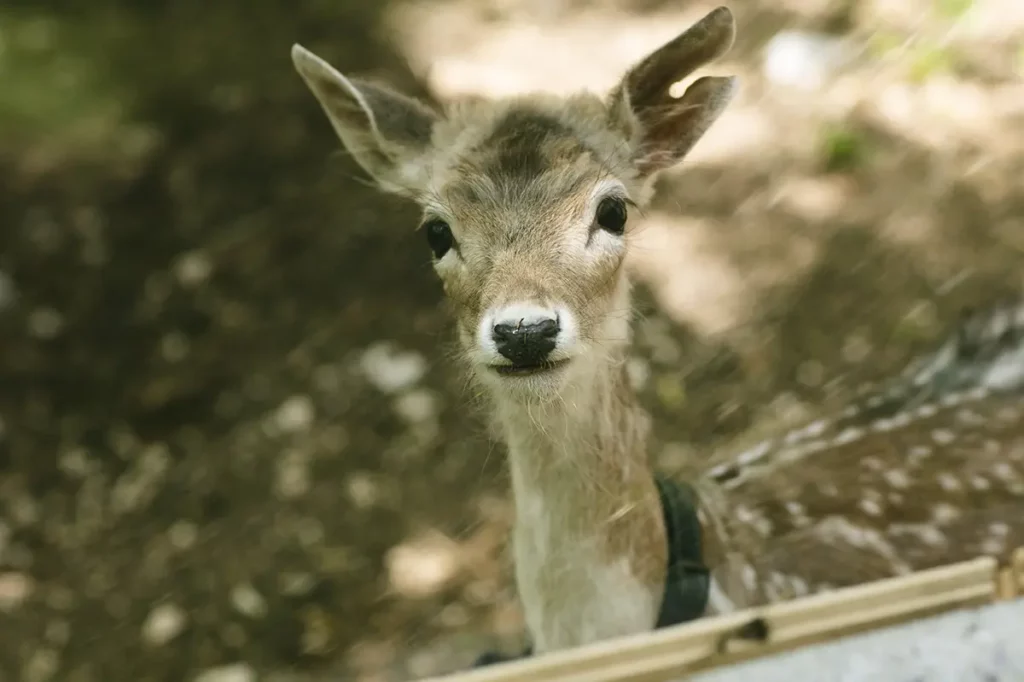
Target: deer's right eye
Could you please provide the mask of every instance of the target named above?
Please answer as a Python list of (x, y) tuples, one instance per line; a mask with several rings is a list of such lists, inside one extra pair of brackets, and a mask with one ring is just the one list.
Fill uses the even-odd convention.
[(429, 246), (433, 253), (435, 259), (441, 259), (454, 245), (454, 237), (448, 224), (442, 220), (438, 219), (431, 219), (423, 226)]

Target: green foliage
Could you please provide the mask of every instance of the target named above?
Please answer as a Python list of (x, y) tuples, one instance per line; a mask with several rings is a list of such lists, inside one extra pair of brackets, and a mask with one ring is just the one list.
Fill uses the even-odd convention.
[(889, 55), (905, 43), (905, 38), (894, 32), (885, 30), (880, 30), (875, 32), (869, 37), (867, 47), (869, 53), (876, 58), (883, 58)]
[(22, 139), (28, 137), (73, 136), (96, 133), (105, 121), (116, 121), (120, 108), (113, 89), (108, 87), (95, 63), (86, 56), (69, 48), (63, 36), (64, 27), (50, 17), (2, 11), (0, 15), (0, 89), (0, 129), (8, 139)]
[(921, 83), (936, 75), (952, 73), (956, 70), (956, 59), (951, 50), (943, 46), (924, 44), (920, 44), (912, 51), (910, 61), (908, 65), (908, 76), (913, 82)]
[(828, 172), (850, 172), (862, 166), (866, 159), (867, 153), (867, 144), (863, 136), (857, 131), (845, 125), (832, 125), (826, 127), (822, 135), (820, 145), (821, 149), (820, 154), (824, 168)]
[(671, 409), (680, 409), (686, 404), (687, 400), (685, 385), (681, 376), (666, 375), (658, 378), (655, 384), (655, 391), (659, 400), (664, 407)]
[(935, 0), (935, 9), (940, 16), (950, 19), (958, 19), (962, 17), (972, 8), (974, 4), (973, 0)]
[(877, 28), (867, 40), (867, 52), (879, 60), (895, 56), (895, 61), (913, 83), (922, 83), (935, 76), (957, 72), (962, 64), (960, 57), (951, 46), (944, 44), (943, 36), (949, 33), (950, 24), (960, 21), (974, 7), (974, 0), (933, 0), (931, 21), (925, 21), (917, 31), (909, 34), (901, 31), (884, 28)]
[(929, 305), (919, 305), (901, 318), (893, 328), (890, 343), (908, 347), (918, 344), (931, 342), (941, 330), (934, 307)]

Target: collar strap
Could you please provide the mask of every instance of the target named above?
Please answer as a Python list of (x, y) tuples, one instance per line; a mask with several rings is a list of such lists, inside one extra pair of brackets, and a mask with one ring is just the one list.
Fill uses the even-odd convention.
[(698, 514), (698, 501), (695, 491), (687, 484), (662, 477), (655, 477), (663, 512), (668, 544), (668, 566), (665, 590), (656, 627), (661, 628), (679, 624), (699, 618), (704, 614), (708, 602), (710, 583), (709, 571), (702, 561), (702, 530)]

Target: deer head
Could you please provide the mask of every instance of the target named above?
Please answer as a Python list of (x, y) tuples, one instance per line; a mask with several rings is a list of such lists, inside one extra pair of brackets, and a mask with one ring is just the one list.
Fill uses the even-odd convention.
[(439, 110), (381, 85), (346, 77), (300, 45), (293, 46), (292, 59), (348, 151), (383, 190), (411, 198), (423, 208), (421, 231), (455, 313), (461, 345), (478, 378), (504, 395), (526, 400), (555, 396), (569, 382), (617, 359), (629, 340), (629, 292), (623, 264), (632, 232), (631, 210), (644, 202), (652, 176), (680, 161), (720, 114), (734, 93), (734, 78), (706, 77), (696, 80), (679, 99), (668, 94), (671, 86), (729, 49), (734, 39), (734, 20), (728, 9), (721, 7), (635, 65), (606, 97), (584, 94), (562, 97), (535, 95), (492, 101), (469, 99), (449, 103)]

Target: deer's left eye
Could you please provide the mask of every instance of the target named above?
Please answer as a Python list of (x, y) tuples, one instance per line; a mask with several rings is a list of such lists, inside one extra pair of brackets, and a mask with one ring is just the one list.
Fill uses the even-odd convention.
[(598, 226), (608, 232), (617, 235), (622, 235), (624, 231), (628, 216), (626, 204), (624, 200), (618, 197), (605, 197), (599, 204), (596, 211), (595, 220)]

